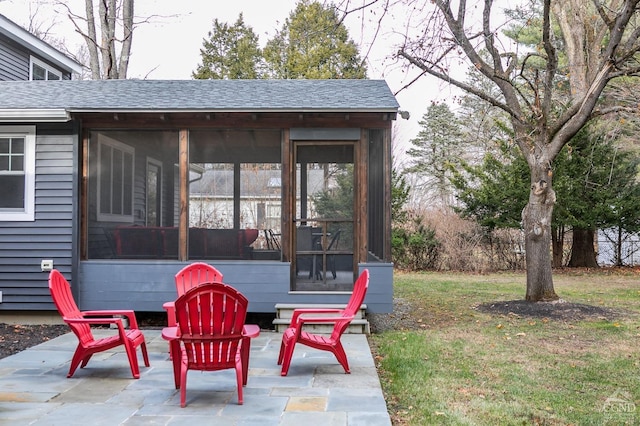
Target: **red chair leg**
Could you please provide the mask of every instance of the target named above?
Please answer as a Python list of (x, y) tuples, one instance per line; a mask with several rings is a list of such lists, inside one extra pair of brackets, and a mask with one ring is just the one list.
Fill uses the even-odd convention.
[[(182, 363), (181, 361), (180, 376), (180, 399), (181, 407), (185, 408), (186, 404), (186, 389), (187, 371), (188, 373), (187, 367), (186, 354)], [(183, 356), (179, 357), (183, 359)]]
[(130, 340), (126, 340), (124, 345), (128, 358), (133, 377), (137, 379), (141, 376), (140, 375), (138, 363), (135, 346), (133, 344)]
[(68, 378), (72, 377), (74, 373), (78, 367), (84, 360), (84, 352), (80, 346), (78, 346), (72, 358), (70, 367), (69, 372), (67, 376)]
[(345, 373), (350, 374), (350, 371), (347, 356), (342, 345), (340, 341), (339, 340), (333, 350), (334, 354), (336, 357), (338, 361), (343, 367), (345, 371)]
[(249, 361), (251, 338), (247, 337), (243, 337), (241, 344), (241, 351), (242, 373), (243, 377), (242, 378), (242, 384), (246, 386), (248, 379)]
[(291, 363), (291, 359), (293, 354), (296, 342), (292, 339), (287, 339), (286, 342), (283, 338), (284, 349), (284, 353), (282, 363), (281, 376), (287, 376), (289, 368)]
[(149, 367), (150, 365), (147, 349), (146, 344), (144, 341), (140, 346), (143, 356), (144, 363), (146, 367)]
[(237, 381), (238, 397), (238, 403), (239, 405), (243, 405), (243, 375), (244, 377), (242, 360), (238, 360), (237, 362), (236, 360), (236, 377)]

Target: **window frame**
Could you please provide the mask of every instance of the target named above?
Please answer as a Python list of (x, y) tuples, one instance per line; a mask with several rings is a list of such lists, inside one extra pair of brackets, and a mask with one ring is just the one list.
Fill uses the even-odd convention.
[[(135, 153), (135, 148), (131, 146), (106, 136), (103, 134), (99, 134), (98, 141), (98, 151), (97, 174), (98, 178), (97, 183), (97, 221), (103, 222), (134, 223), (135, 217), (134, 201)], [(103, 165), (102, 160), (102, 148), (103, 144), (109, 147), (113, 150), (117, 150), (123, 153), (127, 153), (131, 155), (131, 168), (130, 172), (131, 176), (130, 189), (130, 196), (131, 214), (126, 214), (102, 213), (101, 196), (103, 191), (101, 178)], [(124, 171), (124, 161), (122, 168)], [(113, 175), (111, 181), (113, 183)], [(124, 155), (121, 157), (124, 159)]]
[[(0, 126), (0, 137), (5, 138), (24, 138), (24, 182), (25, 186), (24, 201), (24, 205), (22, 210), (8, 209), (0, 209), (0, 221), (29, 221), (33, 222), (35, 219), (35, 166), (36, 160), (35, 156), (36, 134), (36, 130), (35, 126)], [(16, 172), (4, 172), (0, 171), (0, 175), (16, 175)]]
[[(62, 72), (35, 57), (31, 56), (30, 59), (29, 76), (29, 80), (34, 80), (34, 65), (44, 69), (46, 74), (45, 75), (45, 81), (50, 81), (62, 80), (63, 78)], [(59, 77), (54, 79), (49, 78), (50, 74)]]

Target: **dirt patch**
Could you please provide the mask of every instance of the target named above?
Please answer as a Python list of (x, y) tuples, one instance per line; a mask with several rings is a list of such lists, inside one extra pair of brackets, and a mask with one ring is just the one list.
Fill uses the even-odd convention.
[(20, 325), (0, 323), (0, 359), (19, 352), (25, 349), (44, 342), (69, 332), (69, 327), (66, 325)]
[(553, 302), (529, 302), (525, 300), (516, 300), (484, 303), (476, 306), (476, 310), (490, 314), (498, 314), (505, 315), (514, 314), (519, 316), (537, 318), (546, 318), (555, 320), (570, 321), (577, 321), (589, 319), (599, 319), (612, 320), (624, 316), (624, 313), (619, 311), (608, 308), (584, 304), (568, 302), (561, 299)]

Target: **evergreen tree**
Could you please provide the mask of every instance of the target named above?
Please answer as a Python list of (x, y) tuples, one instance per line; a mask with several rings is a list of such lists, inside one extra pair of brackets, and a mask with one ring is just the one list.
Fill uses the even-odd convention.
[(242, 13), (232, 26), (214, 19), (213, 28), (208, 34), (209, 39), (203, 39), (203, 46), (200, 51), (201, 53), (202, 63), (198, 65), (197, 70), (191, 75), (196, 79), (256, 79), (262, 77), (262, 53), (258, 44), (258, 38), (250, 26), (245, 26)]
[[(632, 152), (617, 149), (611, 141), (602, 135), (588, 135), (588, 129), (577, 134), (559, 155), (555, 162), (554, 175), (555, 188), (560, 198), (553, 215), (552, 229), (572, 228), (573, 234), (572, 255), (569, 266), (597, 266), (593, 242), (596, 230), (600, 228), (618, 227), (628, 232), (634, 232), (640, 229), (640, 184), (637, 180), (640, 158)], [(473, 166), (463, 162), (463, 171), (452, 168), (452, 182), (458, 191), (458, 195), (463, 207), (459, 210), (463, 215), (475, 218), (481, 225), (490, 228), (520, 228), (522, 207), (527, 203), (528, 191), (528, 169), (525, 159), (514, 146), (502, 142), (499, 155), (488, 153), (480, 165)], [(563, 255), (558, 250), (554, 245), (555, 255)]]
[(358, 47), (349, 37), (347, 29), (340, 20), (334, 6), (325, 7), (317, 1), (301, 0), (285, 21), (280, 31), (266, 44), (263, 53), (269, 72), (269, 77), (281, 79), (295, 79), (299, 78), (316, 79), (335, 79), (339, 78), (352, 79), (366, 78), (366, 68), (359, 54)]
[(422, 128), (417, 137), (411, 140), (412, 147), (406, 153), (413, 158), (411, 165), (406, 169), (406, 173), (415, 173), (419, 175), (420, 181), (419, 186), (425, 194), (430, 193), (437, 197), (445, 207), (453, 204), (453, 193), (449, 179), (450, 172), (449, 165), (456, 162), (460, 155), (459, 146), (462, 141), (461, 125), (456, 116), (446, 104), (440, 103), (435, 103), (430, 105), (419, 124)]

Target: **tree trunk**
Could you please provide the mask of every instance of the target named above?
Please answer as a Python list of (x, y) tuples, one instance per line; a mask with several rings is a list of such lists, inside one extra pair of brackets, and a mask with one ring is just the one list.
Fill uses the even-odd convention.
[(623, 240), (623, 232), (622, 227), (618, 227), (617, 230), (618, 236), (616, 244), (616, 251), (615, 262), (616, 260), (615, 266), (623, 266), (622, 252)]
[(532, 183), (529, 201), (523, 210), (522, 217), (525, 235), (526, 265), (527, 275), (526, 300), (532, 302), (557, 300), (558, 298), (553, 285), (551, 255), (551, 220), (555, 199), (555, 194), (546, 180), (540, 179)]
[(571, 257), (568, 266), (571, 267), (583, 267), (596, 268), (598, 267), (594, 245), (594, 238), (595, 230), (587, 229), (573, 228), (573, 239)]
[(563, 265), (564, 236), (564, 235), (564, 226), (558, 227), (552, 227), (552, 242), (553, 264), (553, 268), (561, 268)]

